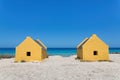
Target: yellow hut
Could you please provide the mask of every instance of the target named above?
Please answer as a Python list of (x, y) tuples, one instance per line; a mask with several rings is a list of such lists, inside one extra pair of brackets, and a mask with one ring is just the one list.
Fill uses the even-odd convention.
[(16, 62), (29, 61), (41, 61), (46, 58), (47, 58), (47, 47), (39, 40), (34, 40), (30, 37), (26, 37), (26, 38), (21, 44), (16, 47), (16, 51), (15, 60)]
[(77, 47), (77, 57), (81, 59), (82, 60), (89, 60), (93, 61), (98, 60), (109, 60), (109, 46), (103, 42), (100, 38), (98, 38), (96, 34), (94, 34), (89, 38), (85, 38)]

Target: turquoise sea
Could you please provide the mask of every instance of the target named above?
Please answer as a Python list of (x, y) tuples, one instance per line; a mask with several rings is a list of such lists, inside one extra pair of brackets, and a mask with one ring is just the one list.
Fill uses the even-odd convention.
[[(47, 50), (48, 55), (60, 55), (65, 57), (73, 55), (77, 54), (76, 53), (76, 49), (74, 48), (48, 48), (48, 52)], [(15, 55), (15, 48), (0, 48), (0, 55), (4, 55), (2, 54), (9, 55)], [(119, 54), (120, 52), (120, 48), (110, 48), (109, 50), (110, 54), (117, 53), (115, 54)]]

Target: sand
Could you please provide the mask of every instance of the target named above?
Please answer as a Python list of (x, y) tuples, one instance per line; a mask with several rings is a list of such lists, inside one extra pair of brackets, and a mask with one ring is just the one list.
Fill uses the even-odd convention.
[(114, 62), (80, 62), (79, 60), (75, 60), (75, 55), (68, 57), (54, 56), (50, 56), (49, 59), (46, 59), (42, 62), (34, 62), (18, 63), (14, 63), (14, 58), (8, 59), (1, 59), (0, 62), (0, 80), (120, 80), (120, 54), (110, 54), (110, 59)]

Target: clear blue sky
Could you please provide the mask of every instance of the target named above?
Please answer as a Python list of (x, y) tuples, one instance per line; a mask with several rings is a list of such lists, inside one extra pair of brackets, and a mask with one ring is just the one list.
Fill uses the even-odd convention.
[(39, 38), (46, 46), (51, 47), (74, 47), (86, 37), (90, 37), (92, 35), (91, 34), (95, 33), (111, 47), (120, 47), (120, 0), (0, 0), (0, 47), (13, 47), (17, 46), (20, 42), (24, 40), (26, 36), (30, 36), (35, 39)]

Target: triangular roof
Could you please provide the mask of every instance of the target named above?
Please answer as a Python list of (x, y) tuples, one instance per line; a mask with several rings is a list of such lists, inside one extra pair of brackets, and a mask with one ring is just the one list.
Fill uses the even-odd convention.
[(26, 37), (26, 38), (22, 43), (17, 46), (17, 47), (21, 45), (25, 40), (29, 39), (30, 39), (35, 42), (38, 46), (42, 47), (42, 49), (47, 50), (47, 47), (41, 42), (43, 41), (38, 40), (40, 39), (34, 40), (29, 36)]
[(89, 38), (85, 38), (82, 42), (77, 45), (77, 49), (78, 48), (85, 44), (86, 42)]
[(44, 49), (46, 50), (47, 48), (42, 42), (42, 40), (41, 42), (38, 38), (37, 40), (33, 40)]
[[(81, 47), (89, 40), (94, 36), (98, 36), (95, 34), (94, 34), (89, 38), (85, 38), (77, 47), (77, 48)], [(103, 43), (107, 45), (107, 44), (102, 41)], [(100, 40), (101, 40), (101, 39), (100, 38)]]

